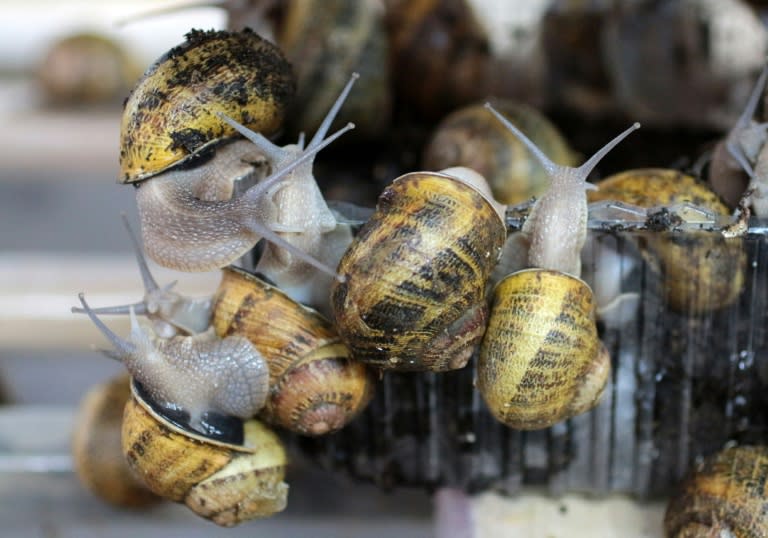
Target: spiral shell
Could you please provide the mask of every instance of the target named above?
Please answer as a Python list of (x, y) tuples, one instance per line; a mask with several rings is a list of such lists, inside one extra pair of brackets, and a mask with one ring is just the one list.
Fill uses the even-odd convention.
[(746, 538), (768, 536), (768, 499), (765, 493), (765, 482), (768, 477), (768, 449), (764, 446), (742, 446), (724, 449), (708, 458), (694, 469), (681, 485), (679, 493), (672, 498), (667, 508), (664, 520), (665, 536), (669, 538), (723, 537)]
[(288, 487), (283, 480), (287, 461), (285, 450), (276, 435), (257, 420), (241, 421), (243, 437), (240, 443), (213, 440), (180, 428), (159, 414), (141, 397), (134, 383), (132, 397), (126, 405), (122, 431), (122, 448), (129, 464), (150, 490), (158, 495), (176, 502), (182, 502), (199, 515), (223, 526), (232, 526), (244, 521), (268, 516), (283, 510), (286, 506)]
[(580, 279), (558, 271), (538, 269), (530, 269), (513, 273), (500, 282), (495, 289), (488, 326), (481, 348), (477, 368), (477, 386), (491, 412), (498, 420), (512, 428), (526, 430), (543, 428), (590, 410), (598, 403), (610, 373), (610, 356), (598, 338), (595, 320), (595, 305), (591, 289)]
[(363, 364), (351, 359), (349, 350), (342, 342), (330, 322), (315, 311), (294, 301), (278, 289), (242, 269), (228, 267), (223, 270), (223, 277), (217, 293), (213, 309), (212, 325), (219, 336), (239, 335), (247, 337), (267, 360), (270, 373), (270, 389), (268, 398), (260, 417), (267, 422), (303, 435), (321, 435), (336, 431), (353, 419), (369, 402), (373, 394), (374, 381), (371, 373)]
[(287, 2), (284, 18), (278, 26), (277, 42), (293, 66), (297, 80), (297, 93), (289, 119), (294, 131), (313, 131), (317, 129), (345, 83), (350, 72), (360, 72), (360, 87), (350, 95), (340, 115), (340, 121), (354, 121), (359, 133), (375, 136), (388, 126), (392, 105), (388, 59), (388, 43), (384, 23), (384, 9), (379, 0), (302, 0)]
[[(497, 201), (506, 204), (518, 204), (532, 197), (537, 197), (544, 193), (550, 182), (549, 176), (540, 163), (514, 134), (490, 114), (482, 104), (472, 104), (456, 110), (443, 119), (435, 130), (424, 152), (423, 162), (424, 168), (437, 170), (453, 166), (464, 166), (476, 170), (486, 178)], [(511, 101), (495, 101), (493, 106), (522, 131), (547, 155), (557, 164), (572, 166), (576, 164), (575, 154), (553, 124), (537, 110), (529, 106)]]
[(98, 385), (89, 390), (80, 403), (72, 440), (72, 453), (75, 472), (81, 483), (89, 490), (107, 502), (116, 506), (138, 508), (157, 502), (159, 498), (149, 491), (130, 469), (122, 453), (121, 446), (121, 428), (124, 406), (131, 396), (129, 375), (121, 375), (111, 380)]
[(179, 164), (188, 162), (224, 140), (235, 136), (236, 131), (216, 114), (223, 113), (256, 131), (267, 133), (275, 131), (280, 125), (295, 88), (290, 66), (278, 48), (251, 32), (193, 31), (187, 34), (183, 44), (170, 50), (149, 68), (126, 101), (122, 118), (120, 140), (120, 183), (132, 183), (141, 181)]
[(415, 172), (397, 178), (381, 195), (375, 212), (364, 226), (340, 261), (338, 271), (346, 281), (335, 282), (331, 292), (334, 323), (355, 358), (384, 369), (444, 371), (463, 367), (484, 333), (486, 316), (485, 285), (502, 247), (506, 232), (503, 220), (483, 194), (452, 176), (433, 172)]
[[(663, 276), (667, 303), (675, 310), (695, 314), (703, 313), (730, 305), (738, 298), (744, 286), (744, 275), (746, 255), (742, 248), (742, 240), (738, 238), (724, 238), (718, 234), (687, 231), (683, 236), (674, 233), (656, 234), (645, 238), (644, 258)], [(599, 190), (588, 192), (588, 201), (615, 200), (647, 208), (689, 203), (711, 211), (719, 215), (729, 215), (730, 211), (706, 185), (692, 177), (673, 170), (661, 169), (634, 169), (611, 176), (598, 183)]]

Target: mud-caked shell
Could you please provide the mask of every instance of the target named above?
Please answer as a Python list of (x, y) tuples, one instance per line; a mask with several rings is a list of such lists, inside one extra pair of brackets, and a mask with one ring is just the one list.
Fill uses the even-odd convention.
[(480, 192), (451, 176), (433, 172), (414, 172), (396, 179), (380, 196), (376, 209), (339, 262), (338, 272), (346, 281), (334, 283), (331, 292), (334, 323), (355, 358), (384, 369), (444, 371), (463, 367), (482, 337), (486, 320), (485, 285), (498, 258), (506, 235), (504, 223), (497, 212)]
[[(496, 200), (504, 204), (518, 204), (532, 197), (537, 197), (545, 192), (550, 182), (549, 176), (540, 163), (517, 137), (491, 114), (481, 102), (456, 109), (439, 123), (425, 149), (423, 159), (423, 168), (437, 170), (455, 166), (465, 166), (475, 170), (486, 178)], [(554, 125), (539, 111), (527, 105), (507, 100), (495, 100), (494, 107), (502, 113), (536, 144), (555, 163), (567, 166), (576, 166), (576, 155)]]
[(339, 430), (360, 413), (370, 401), (373, 395), (375, 381), (372, 372), (363, 364), (351, 358), (349, 349), (343, 343), (331, 323), (316, 311), (297, 303), (281, 291), (253, 274), (233, 266), (223, 269), (222, 281), (217, 292), (213, 308), (212, 325), (219, 336), (239, 335), (247, 337), (267, 360), (270, 374), (270, 390), (266, 404), (259, 416), (267, 422), (303, 435), (322, 435)]
[(768, 477), (768, 446), (741, 446), (727, 448), (707, 458), (690, 472), (668, 504), (664, 521), (665, 534), (667, 538), (727, 537), (742, 538), (754, 538), (768, 536), (768, 497), (765, 490), (765, 484)]
[(80, 481), (86, 488), (105, 501), (116, 506), (136, 508), (146, 506), (157, 502), (161, 499), (149, 491), (128, 466), (121, 449), (121, 431), (124, 407), (131, 396), (129, 375), (122, 375), (91, 388), (82, 399), (77, 413), (71, 448), (75, 473)]
[(166, 53), (149, 68), (126, 101), (122, 118), (120, 140), (120, 183), (131, 183), (141, 181), (202, 154), (205, 150), (236, 135), (236, 131), (216, 114), (223, 113), (251, 129), (265, 134), (273, 132), (280, 126), (295, 91), (295, 83), (290, 65), (277, 47), (252, 32), (193, 31), (187, 34), (185, 42)]
[[(645, 235), (641, 245), (644, 257), (651, 267), (657, 270), (663, 280), (667, 303), (674, 310), (696, 315), (730, 305), (738, 298), (744, 287), (746, 256), (741, 238), (724, 238), (721, 234), (703, 231), (686, 231), (682, 232), (654, 232)], [(606, 178), (598, 183), (598, 190), (588, 192), (588, 202), (615, 200), (647, 208), (667, 206), (683, 203), (689, 203), (721, 215), (730, 215), (730, 210), (709, 187), (691, 176), (669, 169), (636, 169), (623, 172)]]
[(610, 358), (606, 349), (599, 339), (595, 322), (595, 302), (590, 287), (578, 278), (556, 271), (540, 269), (530, 269), (513, 273), (500, 282), (495, 289), (486, 332), (481, 347), (477, 368), (477, 386), (489, 409), (498, 420), (512, 428), (527, 430), (544, 428), (587, 411), (594, 407), (599, 401), (611, 370)]
[(256, 420), (242, 421), (243, 441), (237, 444), (214, 440), (181, 428), (157, 413), (139, 394), (134, 384), (133, 393), (125, 408), (122, 432), (122, 448), (129, 465), (153, 492), (172, 501), (184, 503), (197, 514), (223, 526), (232, 526), (247, 520), (270, 516), (284, 509), (287, 501), (288, 485), (283, 481), (287, 462), (285, 450), (276, 434)]

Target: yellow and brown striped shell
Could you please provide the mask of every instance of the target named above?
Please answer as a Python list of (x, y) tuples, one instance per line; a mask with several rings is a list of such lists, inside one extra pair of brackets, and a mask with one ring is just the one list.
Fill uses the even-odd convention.
[(237, 131), (216, 115), (222, 112), (255, 131), (266, 133), (274, 132), (280, 125), (296, 88), (291, 68), (277, 47), (252, 32), (193, 31), (187, 34), (185, 42), (169, 51), (150, 67), (127, 99), (122, 116), (120, 140), (120, 183), (131, 183), (141, 181), (191, 159), (224, 140), (235, 136)]
[(126, 373), (99, 385), (89, 390), (80, 403), (72, 440), (72, 453), (75, 472), (82, 485), (105, 501), (116, 506), (138, 508), (157, 502), (161, 499), (150, 492), (131, 470), (122, 454), (121, 443), (121, 428), (124, 408), (131, 395), (130, 378)]
[(598, 338), (595, 320), (595, 304), (591, 288), (579, 279), (558, 271), (539, 269), (528, 269), (511, 274), (501, 281), (495, 289), (486, 333), (482, 343), (477, 368), (477, 386), (489, 409), (498, 420), (512, 428), (527, 430), (544, 428), (589, 410), (598, 403), (610, 373), (610, 360), (607, 350)]
[(433, 172), (415, 172), (397, 178), (381, 195), (375, 212), (361, 230), (340, 261), (337, 271), (346, 281), (334, 283), (331, 292), (334, 323), (355, 358), (383, 369), (444, 371), (463, 367), (484, 334), (487, 309), (485, 298), (486, 282), (497, 260), (506, 235), (505, 224), (487, 198), (474, 188), (449, 175)]
[(351, 359), (349, 350), (343, 343), (331, 323), (314, 310), (297, 303), (277, 288), (241, 269), (228, 267), (223, 270), (223, 277), (213, 305), (212, 325), (219, 336), (239, 335), (247, 337), (267, 360), (270, 374), (270, 389), (268, 399), (259, 417), (267, 422), (303, 435), (321, 435), (339, 430), (360, 413), (373, 397), (374, 381), (372, 374), (365, 365)]
[[(466, 166), (479, 172), (488, 180), (495, 199), (501, 203), (513, 205), (544, 194), (551, 180), (540, 163), (529, 151), (517, 136), (491, 115), (483, 104), (472, 104), (456, 110), (447, 116), (438, 124), (424, 152), (423, 161), (424, 168), (437, 170), (453, 166)], [(509, 100), (494, 101), (494, 107), (526, 134), (537, 147), (557, 164), (572, 166), (576, 164), (576, 156), (553, 124), (542, 114), (532, 107)]]
[(768, 448), (764, 446), (742, 446), (723, 449), (696, 466), (683, 482), (678, 493), (672, 497), (667, 507), (664, 521), (665, 537), (670, 538), (728, 537), (739, 538), (754, 538), (768, 536), (768, 497), (765, 484), (768, 479)]
[[(675, 310), (696, 315), (730, 305), (738, 298), (744, 286), (746, 256), (741, 238), (724, 238), (718, 233), (687, 231), (683, 233), (670, 232), (649, 234), (645, 239), (644, 256), (651, 266), (657, 269), (663, 279), (667, 303)], [(673, 205), (687, 202), (711, 211), (719, 215), (730, 215), (730, 210), (708, 186), (692, 177), (674, 170), (649, 168), (630, 170), (606, 178), (598, 183), (598, 190), (588, 192), (588, 201), (615, 200), (647, 208)]]
[(213, 440), (180, 428), (158, 414), (141, 398), (134, 385), (132, 397), (125, 408), (122, 432), (122, 448), (129, 464), (150, 490), (162, 497), (185, 504), (197, 514), (223, 526), (232, 526), (247, 520), (270, 516), (285, 509), (287, 500), (288, 487), (284, 480), (287, 458), (284, 448), (275, 433), (256, 420), (242, 421), (243, 435), (242, 445)]

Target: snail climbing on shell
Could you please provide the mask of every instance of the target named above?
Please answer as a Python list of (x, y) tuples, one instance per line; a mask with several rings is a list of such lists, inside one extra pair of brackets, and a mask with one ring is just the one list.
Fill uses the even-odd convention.
[(521, 231), (526, 245), (529, 268), (510, 274), (497, 284), (493, 294), (487, 329), (482, 342), (477, 367), (477, 386), (491, 413), (505, 425), (518, 429), (541, 429), (587, 411), (598, 403), (610, 374), (611, 367), (609, 353), (598, 337), (595, 319), (595, 305), (592, 290), (581, 278), (581, 251), (586, 239), (587, 213), (586, 189), (593, 188), (586, 180), (593, 168), (610, 150), (640, 125), (635, 124), (607, 144), (579, 168), (557, 165), (548, 158), (518, 129), (488, 104), (489, 110), (523, 142), (540, 162), (551, 178), (550, 188), (534, 205)]
[(289, 487), (284, 481), (287, 462), (286, 451), (276, 434), (257, 420), (235, 420), (225, 431), (217, 431), (217, 437), (213, 438), (185, 428), (173, 421), (147, 397), (144, 391), (134, 382), (132, 386), (132, 394), (125, 408), (122, 427), (122, 451), (129, 465), (151, 491), (164, 498), (183, 503), (197, 514), (223, 526), (234, 526), (244, 521), (270, 516), (285, 509)]
[[(131, 305), (91, 309), (90, 314), (116, 314), (141, 313), (151, 320), (156, 331), (166, 331), (166, 339), (181, 334), (191, 335), (214, 332), (223, 341), (230, 337), (246, 337), (266, 362), (269, 373), (269, 392), (257, 417), (269, 423), (303, 435), (323, 435), (340, 429), (365, 408), (373, 394), (374, 380), (370, 371), (362, 364), (351, 359), (349, 349), (342, 344), (333, 326), (316, 311), (297, 302), (259, 276), (232, 266), (222, 269), (222, 280), (213, 296), (195, 299), (173, 292), (170, 286), (158, 286), (147, 265), (138, 242), (124, 217), (124, 222), (132, 240), (145, 289), (145, 295), (141, 302)], [(212, 351), (205, 362), (227, 361), (228, 346), (222, 345), (218, 351)], [(227, 365), (226, 369), (234, 380), (241, 373)], [(73, 308), (73, 312), (86, 312), (86, 309)], [(190, 363), (190, 369), (198, 366)]]
[(765, 484), (768, 472), (768, 449), (764, 446), (732, 446), (706, 458), (692, 469), (668, 503), (664, 519), (665, 537), (670, 538), (706, 538), (735, 537), (740, 538), (768, 536), (768, 499), (765, 494)]
[(339, 262), (338, 270), (344, 281), (334, 282), (331, 292), (332, 320), (355, 358), (381, 369), (446, 371), (464, 367), (485, 331), (486, 310), (485, 288), (490, 273), (498, 257), (506, 235), (504, 219), (498, 204), (493, 201), (484, 178), (470, 169), (457, 167), (435, 172), (413, 172), (395, 179), (381, 194), (375, 211), (362, 228)]
[[(311, 160), (323, 148), (351, 128), (351, 124), (325, 139), (343, 97), (336, 103), (306, 149), (300, 145), (281, 148), (265, 145), (266, 139), (256, 131), (268, 132), (279, 127), (294, 86), (289, 66), (278, 49), (251, 32), (192, 32), (184, 45), (171, 50), (153, 65), (126, 101), (121, 132), (121, 182), (135, 184), (142, 234), (147, 254), (160, 265), (183, 271), (206, 271), (226, 266), (250, 250), (263, 237), (280, 248), (283, 261), (296, 259), (330, 275), (336, 274), (332, 267), (284, 239), (285, 235), (309, 237), (335, 230), (335, 223), (309, 173), (309, 180), (296, 180), (296, 171), (311, 172)], [(298, 189), (301, 182), (306, 196), (289, 209), (277, 201)], [(258, 182), (265, 151), (271, 174)], [(284, 212), (292, 216), (294, 221), (281, 222)], [(246, 131), (253, 140), (235, 138)]]
[(128, 339), (123, 339), (109, 329), (91, 309), (81, 292), (79, 298), (84, 311), (112, 345), (114, 349), (107, 352), (108, 356), (120, 361), (158, 405), (188, 414), (191, 428), (205, 434), (210, 428), (209, 415), (216, 414), (247, 419), (256, 415), (266, 401), (269, 379), (267, 364), (263, 357), (245, 337), (237, 336), (219, 338), (211, 330), (190, 336), (177, 336), (167, 339), (157, 337), (151, 329), (140, 326), (135, 315), (131, 309), (131, 331)]

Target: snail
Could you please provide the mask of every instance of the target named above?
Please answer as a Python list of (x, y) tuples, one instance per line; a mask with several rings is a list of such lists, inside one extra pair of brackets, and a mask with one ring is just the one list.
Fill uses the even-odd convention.
[(598, 337), (595, 319), (595, 303), (591, 289), (581, 278), (581, 251), (586, 239), (587, 211), (586, 190), (593, 187), (585, 180), (593, 168), (614, 146), (639, 127), (637, 123), (612, 140), (579, 168), (557, 165), (544, 155), (523, 133), (488, 103), (487, 108), (526, 145), (551, 177), (550, 188), (534, 205), (522, 229), (523, 238), (528, 245), (528, 263), (531, 268), (509, 274), (497, 284), (493, 294), (487, 328), (481, 344), (477, 367), (477, 386), (491, 413), (501, 422), (512, 428), (529, 430), (544, 428), (593, 408), (599, 401), (610, 374), (611, 366), (609, 353)]
[[(739, 296), (744, 286), (746, 255), (742, 248), (743, 241), (739, 238), (726, 238), (719, 234), (703, 231), (687, 231), (683, 235), (672, 232), (652, 234), (643, 238), (643, 251), (645, 260), (661, 275), (668, 305), (676, 311), (696, 315), (725, 307), (733, 303)], [(644, 208), (668, 207), (677, 205), (690, 204), (719, 215), (726, 216), (731, 212), (714, 192), (703, 183), (688, 175), (673, 170), (650, 168), (630, 170), (605, 178), (598, 183), (599, 189), (588, 194), (590, 203), (601, 201), (616, 201)]]
[[(331, 279), (340, 277), (333, 268), (352, 239), (350, 226), (337, 222), (336, 215), (330, 210), (312, 174), (312, 159), (314, 154), (346, 130), (352, 128), (352, 123), (324, 141), (325, 135), (359, 75), (354, 72), (327, 114), (320, 127), (304, 150), (301, 139), (297, 145), (277, 146), (258, 133), (254, 132), (226, 117), (224, 119), (245, 136), (263, 153), (278, 171), (250, 189), (243, 197), (250, 197), (259, 203), (254, 209), (275, 238), (267, 237), (271, 243), (267, 246), (255, 268), (297, 301), (315, 305), (323, 309), (327, 303), (327, 290)], [(253, 219), (253, 214), (244, 214), (244, 218)], [(313, 271), (307, 263), (323, 271)], [(288, 171), (287, 177), (278, 175)]]
[(158, 502), (159, 498), (148, 490), (132, 471), (123, 456), (121, 446), (121, 432), (124, 407), (131, 394), (129, 376), (123, 374), (106, 382), (98, 384), (89, 390), (83, 398), (78, 408), (72, 440), (72, 454), (75, 473), (80, 481), (86, 488), (105, 501), (116, 506), (136, 508), (143, 507)]
[[(238, 184), (255, 181), (264, 153), (251, 141), (234, 138), (248, 126), (267, 132), (279, 126), (293, 88), (289, 66), (277, 48), (250, 32), (190, 32), (185, 44), (170, 51), (150, 69), (126, 102), (121, 132), (121, 176), (123, 183), (137, 183), (136, 195), (145, 247), (149, 256), (162, 266), (184, 271), (206, 271), (225, 266), (246, 253), (263, 237), (297, 258), (335, 276), (329, 266), (304, 253), (282, 238), (271, 226), (276, 226), (273, 200), (265, 198), (295, 183), (288, 176), (348, 129), (350, 125), (323, 141), (337, 106), (305, 150), (288, 150), (279, 164), (271, 161), (272, 175), (238, 194)], [(312, 215), (311, 224), (333, 228), (329, 213), (313, 214), (312, 200), (300, 208), (301, 215)], [(280, 231), (294, 232), (296, 227), (282, 227)]]
[(668, 503), (664, 519), (665, 536), (669, 538), (722, 537), (755, 537), (768, 536), (768, 499), (765, 494), (765, 483), (768, 470), (768, 449), (764, 446), (732, 446), (724, 449), (706, 458), (692, 469), (679, 488), (679, 492), (672, 497)]
[[(518, 204), (544, 193), (548, 185), (549, 178), (545, 171), (518, 139), (498, 122), (492, 118), (481, 104), (471, 104), (455, 110), (443, 119), (436, 128), (424, 151), (423, 164), (425, 169), (441, 169), (453, 166), (465, 166), (479, 172), (489, 183), (495, 199), (504, 204)], [(494, 106), (509, 118), (556, 162), (565, 165), (574, 164), (575, 154), (553, 124), (537, 110), (524, 104), (508, 100), (498, 100)]]
[(464, 0), (387, 0), (386, 21), (390, 45), (390, 61), (397, 102), (411, 116), (419, 116), (429, 120), (436, 120), (458, 107), (482, 98), (490, 81), (491, 50), (487, 32), (476, 16), (471, 3)]
[[(266, 361), (269, 372), (269, 391), (263, 408), (258, 415), (261, 420), (303, 435), (321, 435), (341, 429), (366, 406), (372, 397), (374, 380), (366, 367), (350, 358), (349, 350), (343, 345), (330, 323), (316, 311), (297, 303), (280, 290), (256, 275), (232, 266), (222, 268), (222, 281), (213, 297), (193, 299), (174, 292), (167, 286), (158, 286), (148, 268), (138, 243), (124, 219), (133, 243), (146, 291), (144, 299), (135, 305), (90, 309), (92, 314), (144, 313), (153, 323), (154, 331), (165, 330), (167, 339), (175, 335), (205, 333), (210, 327), (222, 340), (232, 336), (246, 337)], [(215, 361), (217, 355), (212, 353), (208, 360)], [(81, 309), (72, 309), (76, 312), (86, 312)]]
[(484, 333), (486, 315), (485, 286), (491, 271), (498, 258), (506, 233), (503, 215), (487, 189), (474, 186), (485, 184), (483, 177), (468, 168), (456, 167), (437, 172), (413, 172), (395, 179), (381, 194), (375, 211), (362, 228), (339, 262), (338, 271), (344, 278), (343, 282), (335, 281), (331, 289), (331, 307), (334, 324), (355, 358), (382, 369), (442, 371), (463, 368)]
[(177, 502), (182, 502), (197, 514), (223, 526), (232, 526), (247, 520), (266, 517), (283, 510), (287, 503), (288, 486), (284, 481), (287, 458), (285, 450), (276, 434), (257, 420), (236, 421), (216, 438), (185, 429), (168, 418), (163, 409), (156, 407), (134, 381), (132, 385), (132, 395), (125, 408), (122, 430), (122, 451), (129, 465), (151, 491), (164, 498)]
[(326, 111), (341, 90), (350, 70), (361, 73), (361, 86), (348, 100), (340, 116), (341, 121), (354, 121), (361, 136), (377, 136), (388, 126), (392, 105), (388, 59), (388, 44), (384, 23), (384, 9), (381, 0), (272, 0), (251, 5), (244, 9), (231, 1), (227, 7), (230, 28), (243, 28), (256, 21), (259, 27), (271, 27), (275, 41), (291, 63), (297, 79), (297, 93), (288, 117), (288, 127), (291, 132), (316, 130), (321, 123)]
[(115, 348), (107, 352), (108, 356), (121, 361), (134, 378), (144, 387), (154, 402), (163, 407), (188, 414), (190, 427), (202, 434), (210, 430), (210, 415), (216, 414), (247, 419), (255, 415), (263, 406), (267, 396), (269, 377), (265, 360), (249, 341), (240, 335), (220, 339), (211, 330), (191, 336), (175, 336), (169, 339), (158, 338), (151, 330), (141, 327), (131, 309), (131, 333), (127, 340), (122, 339), (108, 328), (90, 308), (81, 292), (79, 298), (84, 311)]
[(759, 77), (744, 109), (734, 126), (730, 130), (724, 140), (718, 142), (713, 151), (708, 174), (708, 181), (714, 191), (724, 198), (730, 207), (735, 207), (746, 187), (745, 175), (754, 181), (755, 177), (754, 167), (763, 146), (768, 138), (766, 134), (767, 123), (757, 124), (753, 119), (768, 76), (768, 66), (766, 66)]
[(278, 289), (257, 276), (239, 268), (228, 267), (223, 270), (223, 277), (213, 303), (212, 326), (220, 337), (235, 335), (246, 336), (263, 355), (268, 363), (270, 375), (270, 388), (267, 400), (259, 418), (270, 424), (282, 427), (299, 434), (316, 436), (338, 431), (363, 410), (373, 395), (374, 378), (363, 363), (352, 360), (349, 350), (341, 341), (333, 326), (317, 312), (294, 301)]
[(768, 31), (752, 8), (739, 0), (682, 0), (677, 2), (637, 2), (610, 11), (600, 35), (600, 52), (594, 56), (603, 59), (617, 109), (628, 113), (650, 126), (728, 129), (740, 112), (742, 96), (748, 93), (757, 71), (763, 66), (768, 45)]
[(50, 46), (36, 71), (36, 77), (46, 102), (55, 106), (75, 106), (105, 104), (119, 105), (120, 101), (142, 73), (134, 58), (118, 43), (104, 35), (86, 32), (72, 34), (58, 40)]
[[(151, 322), (154, 333), (161, 338), (170, 338), (177, 335), (191, 335), (205, 332), (210, 327), (211, 309), (211, 297), (189, 298), (173, 291), (174, 283), (161, 287), (151, 273), (139, 242), (132, 229), (126, 216), (122, 214), (122, 221), (131, 241), (145, 291), (144, 296), (140, 302), (130, 305), (96, 308), (91, 309), (91, 313), (103, 315), (129, 314), (131, 310), (138, 315), (144, 315)], [(74, 307), (72, 313), (86, 313), (83, 309)]]

